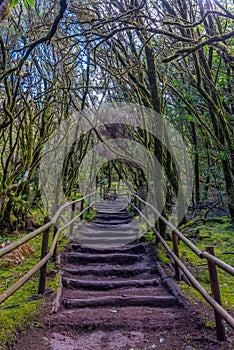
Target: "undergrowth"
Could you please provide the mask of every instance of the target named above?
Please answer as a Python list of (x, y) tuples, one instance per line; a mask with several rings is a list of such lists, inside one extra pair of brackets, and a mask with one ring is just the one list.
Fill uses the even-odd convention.
[[(208, 225), (202, 225), (198, 227), (198, 231), (192, 238), (189, 231), (187, 235), (200, 250), (205, 250), (207, 246), (214, 246), (216, 256), (230, 265), (234, 266), (234, 228), (227, 218), (223, 218), (223, 220), (219, 222), (214, 222), (210, 221)], [(181, 255), (184, 261), (189, 263), (195, 276), (202, 285), (210, 292), (210, 284), (206, 259), (201, 259), (194, 254), (187, 248), (182, 241), (180, 244), (180, 249)], [(233, 291), (234, 281), (234, 277), (217, 267), (223, 306), (227, 309), (233, 310), (234, 304), (234, 296)]]
[[(23, 332), (26, 327), (32, 323), (36, 324), (39, 311), (45, 301), (44, 297), (37, 294), (38, 282), (39, 273), (36, 273), (33, 278), (0, 305), (0, 349), (10, 348), (16, 338), (18, 332)], [(41, 248), (41, 243), (42, 237), (39, 236), (28, 243), (24, 245), (24, 249), (23, 253), (19, 251), (8, 256), (3, 257), (0, 261), (1, 274), (0, 287), (0, 294), (1, 294), (35, 265), (40, 260)], [(47, 265), (47, 271), (46, 292), (50, 293), (57, 290), (59, 282), (59, 280), (55, 264), (50, 260)], [(24, 233), (16, 236), (0, 237), (0, 245), (4, 244), (8, 241), (12, 241), (24, 236)], [(68, 239), (66, 237), (62, 237), (58, 242), (58, 252), (66, 244)], [(51, 231), (49, 246), (52, 240), (52, 233)]]
[[(194, 228), (186, 227), (183, 232), (187, 238), (188, 238), (201, 250), (205, 250), (207, 246), (214, 246), (216, 256), (230, 265), (234, 266), (234, 228), (227, 217), (219, 218), (218, 223), (216, 220), (209, 219), (206, 224), (202, 223)], [(207, 262), (206, 259), (201, 259), (197, 256), (180, 240), (179, 246), (180, 256), (181, 259), (197, 279), (209, 293), (211, 293), (210, 286)], [(217, 268), (221, 293), (222, 303), (226, 310), (233, 310), (234, 306), (234, 296), (233, 291), (234, 281), (234, 277), (219, 268)], [(179, 283), (184, 293), (189, 297), (195, 296), (195, 299), (204, 300), (196, 290), (183, 282)], [(165, 250), (160, 243), (157, 249), (159, 258), (165, 265), (172, 262), (165, 252)], [(172, 243), (169, 239), (167, 242), (172, 249)]]

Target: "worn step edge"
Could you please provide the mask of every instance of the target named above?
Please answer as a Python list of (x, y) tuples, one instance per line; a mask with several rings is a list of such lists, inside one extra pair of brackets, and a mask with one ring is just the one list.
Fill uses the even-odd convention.
[(122, 296), (115, 296), (101, 297), (85, 299), (63, 299), (62, 302), (64, 306), (68, 309), (76, 308), (93, 307), (99, 307), (104, 306), (115, 307), (140, 306), (163, 307), (171, 307), (176, 305), (177, 301), (176, 297), (170, 296), (136, 296), (131, 296), (126, 297)]
[(125, 218), (123, 219), (127, 218), (129, 219), (130, 217), (128, 213), (127, 212), (107, 213), (102, 212), (104, 213), (97, 212), (96, 216), (94, 217), (99, 218), (115, 218), (120, 219)]
[(89, 238), (93, 238), (110, 239), (125, 239), (123, 238), (129, 239), (129, 238), (133, 239), (137, 237), (135, 232), (132, 233), (132, 232), (127, 233), (123, 232), (110, 232), (112, 233), (104, 232), (93, 232), (83, 231), (78, 233), (77, 237)]
[(83, 225), (82, 227), (77, 226), (76, 228), (77, 232), (81, 232), (87, 233), (85, 232), (93, 233), (102, 234), (100, 233), (112, 235), (113, 234), (119, 233), (128, 235), (129, 233), (136, 234), (139, 232), (141, 232), (140, 228), (137, 227), (133, 225), (130, 225), (124, 228), (124, 229), (120, 226), (122, 225), (114, 226), (109, 226), (107, 223), (106, 227), (100, 227), (95, 224), (94, 223), (92, 227), (88, 226), (87, 227)]
[(127, 224), (131, 222), (131, 219), (116, 220), (108, 219), (95, 219), (94, 217), (93, 223), (96, 225), (109, 225), (107, 226), (111, 225), (114, 226), (116, 225)]
[[(87, 230), (95, 232), (97, 231), (101, 232), (103, 229), (104, 228), (99, 228), (95, 225), (87, 223), (83, 224), (85, 223), (80, 224), (80, 222), (76, 227), (79, 231), (88, 229)], [(122, 232), (125, 231), (133, 230), (138, 232), (142, 230), (137, 226), (132, 224), (124, 224), (118, 227), (117, 228), (117, 229), (121, 229)], [(104, 231), (114, 232), (115, 230), (116, 232), (116, 227), (108, 227), (104, 229), (106, 230)]]
[(142, 255), (130, 254), (124, 254), (119, 253), (107, 254), (103, 254), (97, 255), (93, 254), (73, 253), (67, 253), (64, 255), (65, 261), (75, 263), (83, 263), (81, 262), (90, 263), (118, 263), (122, 263), (123, 261), (128, 264), (139, 261), (142, 259)]
[(120, 288), (133, 287), (158, 286), (160, 282), (159, 278), (135, 280), (130, 280), (108, 281), (92, 281), (72, 279), (70, 278), (64, 277), (63, 280), (63, 286), (69, 289), (76, 289), (99, 290), (107, 290)]
[(82, 276), (83, 275), (104, 276), (104, 277), (111, 276), (117, 276), (128, 277), (145, 274), (151, 274), (156, 272), (156, 268), (155, 271), (153, 268), (147, 267), (136, 267), (132, 266), (130, 267), (124, 267), (114, 268), (116, 267), (108, 268), (104, 268), (100, 267), (94, 268), (96, 267), (80, 269), (82, 268), (75, 269), (73, 268), (64, 268), (64, 272), (66, 272), (73, 275), (78, 275)]
[(128, 246), (126, 245), (122, 247), (114, 248), (109, 248), (111, 249), (105, 248), (93, 248), (95, 247), (81, 245), (77, 243), (71, 243), (71, 248), (69, 249), (73, 249), (76, 253), (78, 251), (82, 253), (102, 254), (121, 253), (144, 253), (145, 249), (145, 247), (144, 245), (140, 243), (129, 245)]
[(77, 236), (76, 239), (80, 244), (89, 245), (99, 246), (116, 247), (123, 246), (133, 242), (140, 238), (138, 237), (140, 236), (131, 237), (127, 239), (126, 237), (114, 238), (104, 238), (100, 237), (96, 238), (92, 237), (87, 237)]

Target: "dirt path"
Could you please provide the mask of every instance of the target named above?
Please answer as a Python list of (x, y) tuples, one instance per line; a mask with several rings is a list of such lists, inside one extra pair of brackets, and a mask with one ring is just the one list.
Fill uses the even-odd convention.
[[(39, 321), (42, 328), (33, 327), (14, 345), (13, 350), (121, 350), (148, 350), (153, 349), (162, 350), (223, 349), (233, 349), (234, 345), (228, 342), (222, 343), (216, 341), (215, 331), (205, 327), (206, 321), (212, 317), (212, 313), (199, 305), (183, 307), (179, 302), (185, 299), (173, 296), (163, 284), (163, 280), (157, 268), (153, 267), (157, 264), (147, 250), (143, 243), (133, 244), (121, 249), (121, 254), (116, 247), (110, 255), (109, 249), (98, 254), (96, 249), (84, 247), (74, 244), (70, 246), (70, 250), (63, 256), (63, 286), (60, 311), (56, 314), (51, 314), (51, 305), (47, 306), (48, 310), (42, 311), (42, 315)], [(97, 260), (97, 255), (102, 256), (100, 264)], [(125, 282), (132, 283), (129, 287)], [(83, 262), (78, 264), (78, 260)]]
[[(116, 217), (116, 213), (112, 214), (112, 224), (106, 228), (106, 221), (110, 220), (106, 212), (103, 216), (99, 214), (95, 223), (82, 231), (82, 240), (88, 240), (89, 245), (80, 244), (74, 242), (69, 245), (61, 260), (61, 277), (62, 287), (55, 304), (56, 314), (50, 314), (51, 305), (47, 305), (47, 309), (43, 310), (39, 322), (41, 328), (35, 326), (28, 330), (13, 346), (13, 350), (135, 350), (148, 350), (152, 349), (163, 350), (199, 350), (203, 349), (218, 350), (234, 349), (234, 345), (230, 342), (221, 343), (216, 341), (215, 331), (204, 326), (211, 316), (209, 310), (201, 305), (193, 306), (189, 305), (174, 282), (166, 276), (148, 245), (141, 241), (137, 240), (119, 247), (109, 244), (124, 239), (128, 240), (128, 219), (125, 214)], [(125, 221), (122, 228), (117, 230), (121, 217)], [(102, 246), (96, 246), (97, 236), (102, 242)]]

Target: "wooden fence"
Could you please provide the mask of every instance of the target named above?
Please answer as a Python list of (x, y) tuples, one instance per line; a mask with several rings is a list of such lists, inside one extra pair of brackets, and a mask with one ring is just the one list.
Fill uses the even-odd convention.
[[(135, 194), (127, 191), (131, 196), (133, 196), (150, 209), (161, 220), (171, 229), (173, 240), (173, 249), (170, 248), (165, 240), (152, 224), (151, 224), (146, 216), (129, 200), (129, 204), (134, 208), (145, 221), (148, 227), (152, 229), (158, 240), (162, 243), (168, 254), (174, 262), (175, 275), (178, 280), (180, 276), (180, 272), (181, 270), (191, 284), (212, 307), (214, 309), (216, 324), (217, 336), (218, 340), (226, 340), (225, 327), (223, 320), (225, 320), (234, 330), (234, 318), (222, 307), (221, 302), (220, 292), (217, 275), (216, 266), (217, 266), (231, 275), (234, 276), (234, 267), (228, 264), (214, 256), (214, 251), (213, 247), (207, 247), (206, 251), (202, 251), (181, 233), (173, 224), (163, 217), (163, 215), (152, 205), (148, 203)], [(189, 249), (201, 259), (206, 259), (209, 272), (212, 295), (209, 294), (188, 269), (181, 260), (179, 256), (179, 251), (178, 240), (181, 239)]]
[[(1, 249), (0, 250), (0, 258), (11, 252), (40, 235), (42, 235), (42, 239), (41, 256), (40, 261), (36, 264), (23, 276), (18, 280), (10, 287), (0, 295), (0, 304), (4, 302), (7, 298), (13, 294), (35, 275), (40, 270), (38, 289), (38, 294), (42, 294), (45, 292), (46, 278), (46, 264), (50, 258), (55, 257), (57, 244), (59, 237), (60, 233), (70, 226), (70, 234), (72, 234), (73, 226), (74, 222), (79, 218), (92, 206), (94, 202), (90, 203), (85, 209), (84, 204), (85, 199), (89, 199), (97, 193), (95, 191), (77, 200), (67, 203), (59, 208), (51, 220), (45, 217), (45, 222), (43, 226), (35, 230), (29, 234), (15, 241)], [(60, 217), (63, 211), (68, 207), (72, 207), (71, 218), (63, 227), (59, 228), (57, 226)], [(54, 227), (53, 238), (49, 251), (48, 249), (49, 234), (52, 227)], [(80, 212), (75, 216), (74, 213), (75, 206), (77, 202), (81, 202), (80, 208)]]
[[(145, 221), (148, 228), (151, 228), (159, 241), (163, 244), (168, 254), (174, 262), (175, 275), (178, 280), (182, 271), (191, 284), (214, 309), (217, 329), (217, 336), (219, 340), (226, 340), (224, 320), (234, 329), (234, 318), (222, 307), (218, 282), (216, 265), (234, 277), (234, 267), (228, 264), (214, 256), (214, 251), (212, 247), (207, 247), (206, 251), (202, 251), (188, 239), (177, 229), (173, 223), (164, 218), (158, 210), (152, 205), (143, 200), (136, 194), (126, 191), (132, 196), (136, 198), (160, 218), (172, 231), (173, 243), (173, 249), (170, 248), (165, 240), (157, 230), (151, 224), (147, 217), (129, 200), (129, 204), (134, 208)], [(72, 234), (74, 222), (79, 218), (82, 218), (83, 214), (93, 206), (94, 202), (91, 203), (84, 209), (84, 200), (89, 199), (96, 194), (96, 190), (92, 193), (72, 202), (66, 204), (59, 208), (59, 209), (51, 220), (46, 219), (44, 225), (31, 233), (11, 243), (0, 250), (0, 258), (13, 251), (27, 242), (42, 234), (42, 241), (41, 258), (39, 262), (35, 265), (23, 276), (4, 292), (0, 296), (0, 304), (32, 278), (33, 275), (40, 271), (40, 275), (38, 289), (38, 294), (43, 294), (45, 290), (46, 278), (46, 265), (49, 259), (55, 256), (58, 239), (61, 232), (70, 226), (70, 234)], [(206, 259), (210, 276), (211, 287), (212, 295), (209, 294), (188, 269), (181, 260), (179, 256), (179, 250), (178, 241), (179, 239), (184, 242), (189, 249), (201, 259)], [(57, 224), (62, 213), (68, 206), (72, 206), (71, 219), (62, 227), (58, 229)], [(48, 251), (49, 234), (51, 227), (54, 227), (54, 231), (52, 243)], [(81, 202), (80, 211), (77, 215), (74, 214), (75, 206), (77, 202)]]

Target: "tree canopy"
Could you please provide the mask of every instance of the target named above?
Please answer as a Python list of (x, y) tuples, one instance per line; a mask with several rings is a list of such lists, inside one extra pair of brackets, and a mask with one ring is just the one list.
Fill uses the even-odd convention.
[[(0, 143), (1, 147), (0, 196), (1, 222), (12, 228), (30, 215), (30, 205), (37, 205), (40, 200), (38, 189), (38, 170), (44, 146), (59, 125), (75, 111), (97, 110), (101, 104), (122, 102), (139, 105), (153, 110), (162, 116), (162, 123), (166, 119), (181, 133), (186, 144), (191, 145), (191, 156), (194, 166), (194, 191), (192, 201), (193, 209), (218, 205), (223, 209), (227, 206), (229, 215), (234, 224), (234, 103), (233, 95), (234, 45), (234, 6), (231, 0), (140, 0), (93, 1), (53, 0), (49, 2), (42, 0), (1, 0), (0, 5), (1, 32), (0, 39)], [(130, 131), (136, 140), (155, 154), (164, 171), (157, 180), (161, 188), (167, 185), (167, 204), (164, 209), (165, 216), (173, 202), (173, 197), (178, 189), (178, 178), (171, 155), (155, 137), (135, 128)], [(75, 183), (79, 182), (74, 171), (74, 163), (77, 170), (86, 152), (91, 148), (97, 136), (102, 137), (101, 130), (93, 130), (75, 143), (64, 166), (67, 196)], [(117, 177), (126, 176), (137, 187), (145, 185), (144, 175), (139, 167), (120, 160), (106, 164), (102, 170), (105, 174), (113, 172)], [(117, 135), (124, 131), (118, 126)], [(158, 201), (163, 200), (157, 192)], [(161, 132), (167, 136), (163, 126)]]

